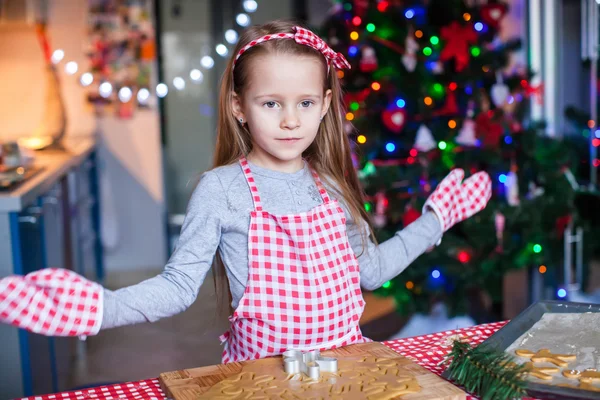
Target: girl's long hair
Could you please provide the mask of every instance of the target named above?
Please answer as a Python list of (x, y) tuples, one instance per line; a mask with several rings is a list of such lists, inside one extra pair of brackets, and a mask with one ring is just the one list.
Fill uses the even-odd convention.
[[(237, 61), (234, 69), (233, 62), (240, 49), (250, 42), (266, 35), (280, 33), (293, 33), (293, 27), (303, 25), (289, 20), (276, 20), (263, 25), (250, 27), (241, 35), (231, 58), (228, 63), (222, 78), (220, 89), (216, 147), (214, 158), (213, 167), (228, 165), (237, 162), (242, 155), (246, 156), (253, 149), (250, 133), (247, 128), (236, 121), (232, 106), (232, 96), (234, 92), (241, 97), (248, 82), (252, 58), (262, 54), (292, 54), (306, 57), (311, 56), (321, 60), (325, 78), (323, 92), (331, 88), (332, 96), (330, 107), (320, 125), (315, 140), (302, 155), (316, 171), (324, 182), (347, 207), (353, 220), (362, 228), (362, 221), (367, 221), (367, 229), (360, 229), (364, 248), (369, 236), (375, 240), (368, 215), (364, 207), (364, 194), (353, 165), (350, 144), (343, 127), (345, 112), (342, 90), (335, 68), (331, 66), (327, 73), (327, 61), (321, 53), (307, 46), (298, 44), (292, 39), (277, 39), (264, 42), (254, 46), (243, 53)], [(231, 312), (231, 293), (222, 260), (218, 251), (215, 257), (214, 275), (217, 304), (222, 306), (227, 295)]]

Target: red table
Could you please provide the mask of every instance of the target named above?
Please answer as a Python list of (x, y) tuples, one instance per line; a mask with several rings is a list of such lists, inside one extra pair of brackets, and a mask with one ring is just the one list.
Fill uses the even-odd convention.
[[(399, 353), (409, 358), (438, 375), (442, 373), (444, 369), (440, 364), (451, 349), (452, 340), (458, 336), (474, 345), (480, 344), (499, 329), (507, 322), (498, 322), (459, 330), (446, 331), (428, 335), (383, 342), (382, 343)], [(34, 396), (23, 399), (30, 400), (84, 400), (91, 399), (98, 400), (121, 399), (136, 400), (140, 399), (149, 400), (165, 400), (166, 398), (160, 387), (158, 378), (99, 387), (76, 391), (40, 396)], [(466, 398), (472, 400), (477, 399), (474, 395)]]

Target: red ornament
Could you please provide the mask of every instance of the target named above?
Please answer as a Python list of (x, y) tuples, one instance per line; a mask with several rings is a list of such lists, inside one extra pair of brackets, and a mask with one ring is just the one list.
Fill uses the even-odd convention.
[(499, 146), (500, 140), (502, 136), (503, 132), (503, 128), (501, 124), (493, 120), (492, 116), (486, 112), (481, 112), (477, 117), (475, 121), (476, 127), (476, 134), (481, 143), (485, 147), (495, 147)]
[(451, 91), (447, 92), (446, 99), (445, 103), (442, 109), (441, 109), (435, 114), (445, 116), (450, 116), (458, 114), (459, 110), (456, 98), (456, 93)]
[(413, 208), (410, 204), (405, 207), (405, 211), (403, 216), (402, 219), (403, 223), (403, 227), (406, 227), (416, 220), (421, 216), (421, 213), (414, 208)]
[(509, 7), (504, 3), (487, 4), (481, 8), (481, 17), (484, 22), (496, 30), (499, 26), (500, 22), (507, 12)]
[(446, 61), (455, 58), (455, 68), (458, 73), (468, 66), (469, 58), (469, 43), (477, 43), (477, 34), (470, 23), (463, 26), (454, 20), (449, 26), (442, 27), (440, 34), (441, 38), (446, 42), (445, 46), (440, 54), (440, 61)]
[(559, 217), (556, 221), (555, 226), (557, 235), (559, 236), (563, 235), (564, 232), (567, 227), (571, 221), (573, 216), (569, 215), (564, 215), (566, 216)]
[(388, 109), (382, 112), (382, 120), (385, 126), (391, 131), (395, 133), (400, 133), (405, 125), (406, 121), (406, 110), (399, 108), (395, 108), (390, 110)]

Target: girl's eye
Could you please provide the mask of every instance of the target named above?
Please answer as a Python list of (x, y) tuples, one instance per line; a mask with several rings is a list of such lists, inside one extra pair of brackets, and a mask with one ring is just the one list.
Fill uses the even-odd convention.
[(306, 100), (301, 102), (302, 107), (306, 107), (305, 108), (309, 107), (314, 103), (311, 101)]
[(268, 108), (275, 108), (277, 104), (277, 103), (273, 101), (269, 101), (265, 103), (264, 102), (264, 106), (266, 106)]

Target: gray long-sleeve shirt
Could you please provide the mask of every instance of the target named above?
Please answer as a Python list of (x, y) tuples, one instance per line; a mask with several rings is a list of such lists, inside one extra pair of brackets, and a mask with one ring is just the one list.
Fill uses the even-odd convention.
[[(244, 292), (248, 277), (248, 234), (251, 212), (254, 208), (250, 191), (239, 163), (213, 169), (203, 174), (190, 200), (178, 243), (163, 272), (157, 276), (132, 286), (113, 291), (105, 289), (102, 329), (150, 321), (151, 322), (183, 312), (193, 303), (218, 250), (225, 265), (232, 295), (232, 308), (236, 308)], [(433, 212), (426, 212), (417, 220), (388, 240), (377, 245), (368, 239), (364, 250), (359, 226), (366, 223), (353, 221), (345, 205), (340, 202), (347, 218), (347, 233), (350, 244), (359, 261), (361, 286), (368, 290), (374, 290), (403, 271), (410, 263), (438, 241), (442, 234), (440, 225)], [(260, 194), (264, 210), (276, 215), (306, 212), (323, 202), (308, 167), (294, 173), (286, 173), (269, 170), (250, 163), (250, 167)], [(328, 191), (331, 198), (335, 196), (332, 191)]]

